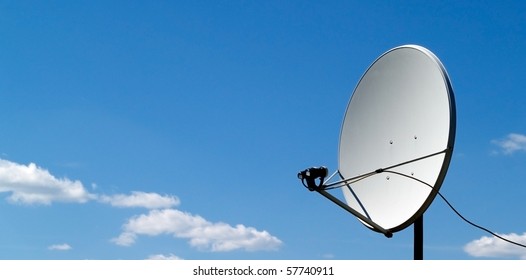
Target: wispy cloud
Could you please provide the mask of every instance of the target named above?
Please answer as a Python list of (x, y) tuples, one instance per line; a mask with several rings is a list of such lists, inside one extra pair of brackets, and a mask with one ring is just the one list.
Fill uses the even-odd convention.
[[(123, 208), (132, 207), (141, 207), (149, 209), (169, 208), (179, 205), (180, 201), (176, 196), (162, 195), (156, 193), (136, 191), (129, 194), (101, 195), (89, 192), (80, 181), (66, 178), (58, 178), (53, 175), (47, 170), (32, 163), (25, 165), (2, 159), (0, 159), (0, 193), (10, 193), (8, 200), (13, 203), (30, 204), (41, 204), (48, 205), (54, 202), (61, 202), (84, 203), (91, 200), (96, 200), (101, 203), (109, 204), (115, 207)], [(94, 190), (98, 188), (93, 182), (92, 189)]]
[(8, 197), (9, 201), (14, 203), (29, 204), (43, 204), (48, 205), (54, 202), (68, 202), (85, 203), (96, 196), (88, 192), (80, 181), (73, 181), (67, 178), (58, 178), (50, 174), (49, 171), (38, 166), (33, 163), (26, 165), (16, 163), (6, 160), (0, 159), (0, 193), (4, 192), (11, 193)]
[(175, 255), (171, 254), (167, 255), (159, 254), (154, 254), (156, 255), (151, 255), (146, 259), (151, 260), (181, 260), (183, 259)]
[(48, 247), (48, 250), (61, 251), (67, 251), (72, 249), (72, 248), (69, 244), (65, 243), (61, 244), (55, 244)]
[(223, 222), (212, 223), (199, 216), (173, 209), (164, 209), (162, 210), (152, 210), (148, 213), (130, 218), (127, 223), (123, 225), (123, 232), (116, 238), (112, 240), (115, 244), (123, 246), (130, 246), (135, 242), (139, 235), (144, 235), (155, 236), (163, 234), (167, 234), (172, 235), (176, 238), (182, 238), (189, 239), (189, 244), (194, 247), (201, 249), (215, 252), (242, 249), (249, 251), (268, 250), (277, 250), (283, 242), (266, 231), (259, 231), (252, 227), (248, 227), (241, 225), (232, 226)]
[(163, 195), (165, 196), (155, 193), (149, 193), (137, 191), (133, 191), (130, 195), (121, 194), (111, 195), (113, 196), (102, 195), (98, 198), (100, 202), (109, 204), (115, 207), (127, 208), (130, 207), (143, 207), (149, 209), (171, 208), (171, 207), (180, 205), (180, 201), (176, 196)]
[[(470, 255), (476, 257), (501, 258), (526, 259), (526, 248), (518, 246), (502, 240), (495, 237), (489, 237), (485, 236), (478, 239), (470, 242), (464, 246), (464, 251)], [(526, 244), (526, 232), (521, 235), (514, 233), (509, 234), (498, 234), (505, 238), (521, 244)]]
[(323, 253), (321, 257), (324, 259), (334, 259), (335, 257), (335, 255), (331, 253), (325, 253), (324, 255)]
[(515, 133), (509, 133), (504, 139), (494, 140), (491, 142), (496, 145), (500, 148), (502, 153), (507, 154), (512, 154), (516, 152), (522, 151), (526, 151), (526, 135)]
[[(84, 203), (90, 201), (107, 204), (117, 208), (141, 207), (149, 209), (149, 213), (132, 217), (122, 226), (123, 230), (120, 235), (111, 241), (116, 244), (122, 246), (130, 246), (136, 242), (140, 235), (156, 236), (166, 234), (171, 235), (175, 238), (187, 239), (190, 245), (201, 250), (216, 252), (239, 250), (253, 251), (266, 250), (277, 250), (282, 244), (281, 240), (267, 232), (240, 224), (234, 226), (221, 222), (211, 222), (198, 215), (180, 211), (172, 208), (180, 204), (179, 198), (172, 195), (162, 195), (157, 193), (136, 191), (126, 194), (105, 195), (89, 192), (80, 181), (66, 178), (57, 178), (47, 170), (32, 163), (25, 165), (6, 160), (0, 159), (0, 193), (8, 193), (7, 200), (13, 203), (40, 205), (49, 205), (56, 202)], [(48, 250), (72, 250), (71, 246), (65, 243), (48, 246)], [(155, 255), (152, 257), (165, 258), (175, 258), (175, 255)], [(92, 183), (92, 192), (99, 188)]]

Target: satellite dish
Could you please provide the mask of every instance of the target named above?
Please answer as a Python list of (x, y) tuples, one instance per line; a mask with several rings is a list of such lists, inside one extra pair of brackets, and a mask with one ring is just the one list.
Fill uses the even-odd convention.
[[(400, 231), (413, 223), (430, 205), (440, 188), (447, 172), (453, 150), (456, 122), (454, 96), (449, 78), (442, 64), (434, 54), (421, 46), (406, 45), (389, 50), (374, 61), (362, 77), (357, 86), (348, 105), (341, 130), (339, 148), (339, 174), (343, 180), (354, 177), (362, 179), (343, 186), (344, 197), (348, 205), (390, 232)], [(390, 172), (378, 172), (363, 179), (360, 176), (377, 170)], [(433, 187), (426, 187), (422, 182)]]
[[(415, 259), (423, 259), (423, 214), (436, 196), (444, 180), (451, 158), (454, 144), (456, 124), (456, 112), (453, 92), (449, 77), (443, 65), (432, 52), (423, 47), (415, 45), (405, 45), (391, 49), (375, 60), (362, 77), (354, 91), (347, 108), (341, 130), (339, 146), (338, 170), (325, 181), (328, 172), (326, 167), (313, 167), (300, 172), (298, 176), (309, 190), (318, 192), (355, 216), (366, 226), (389, 237), (395, 232), (402, 230), (412, 224), (415, 224)], [(345, 203), (327, 191), (342, 187)], [(337, 182), (329, 182), (337, 173), (340, 177)]]

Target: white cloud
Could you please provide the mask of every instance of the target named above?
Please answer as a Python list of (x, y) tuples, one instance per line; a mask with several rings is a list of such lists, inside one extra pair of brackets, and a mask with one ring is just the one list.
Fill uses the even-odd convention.
[(134, 244), (137, 238), (137, 234), (136, 234), (132, 232), (122, 232), (118, 237), (111, 239), (112, 242), (120, 246), (130, 246)]
[[(478, 239), (470, 242), (464, 246), (464, 251), (470, 255), (475, 257), (504, 258), (513, 258), (526, 259), (526, 248), (515, 245), (495, 237), (489, 237), (485, 236)], [(520, 244), (526, 244), (526, 232), (521, 235), (513, 233), (509, 234), (500, 234), (498, 235), (510, 240)]]
[(158, 254), (154, 255), (150, 255), (148, 258), (148, 260), (180, 260), (183, 259), (179, 257), (172, 254), (166, 255), (161, 254)]
[(8, 200), (13, 203), (32, 204), (50, 204), (53, 202), (70, 202), (83, 203), (95, 197), (86, 190), (80, 181), (73, 181), (66, 178), (57, 178), (49, 173), (49, 171), (37, 166), (33, 163), (24, 165), (0, 159), (0, 192), (10, 193)]
[(178, 198), (174, 196), (163, 196), (156, 193), (148, 193), (144, 192), (134, 191), (129, 195), (119, 194), (110, 196), (104, 195), (100, 196), (99, 199), (100, 202), (109, 204), (115, 207), (119, 207), (123, 208), (128, 207), (143, 207), (149, 209), (169, 208), (181, 204)]
[(325, 253), (324, 255), (323, 253), (321, 257), (324, 259), (334, 259), (335, 257), (335, 255), (331, 253)]
[[(238, 250), (254, 251), (263, 250), (277, 250), (283, 242), (266, 231), (260, 231), (254, 228), (239, 224), (234, 226), (221, 222), (212, 223), (199, 216), (177, 210), (171, 208), (180, 204), (180, 200), (175, 196), (135, 191), (130, 194), (102, 195), (88, 192), (79, 180), (73, 181), (67, 178), (57, 178), (47, 170), (32, 163), (25, 165), (6, 160), (0, 159), (0, 193), (7, 193), (7, 198), (9, 202), (24, 204), (42, 204), (47, 205), (58, 202), (84, 203), (91, 200), (111, 205), (115, 207), (143, 207), (151, 210), (148, 213), (130, 218), (123, 226), (123, 230), (120, 235), (111, 241), (120, 246), (130, 246), (135, 243), (140, 235), (156, 236), (163, 234), (171, 235), (175, 238), (187, 239), (191, 246), (203, 250), (216, 252)], [(63, 251), (72, 249), (68, 243), (49, 245), (48, 250), (59, 250)], [(178, 258), (173, 255), (154, 255), (150, 258)], [(92, 190), (99, 189), (95, 184), (91, 184)]]
[(49, 250), (66, 251), (69, 250), (73, 249), (72, 248), (69, 244), (65, 243), (61, 244), (55, 244), (48, 247)]
[(499, 140), (493, 140), (492, 142), (501, 148), (503, 153), (506, 154), (512, 154), (519, 151), (526, 151), (526, 135), (514, 133), (509, 133), (506, 138)]
[(139, 235), (144, 235), (155, 236), (163, 234), (168, 234), (172, 235), (176, 238), (183, 238), (188, 239), (191, 246), (201, 249), (215, 252), (242, 249), (249, 251), (266, 250), (275, 250), (281, 246), (282, 241), (271, 235), (266, 231), (259, 231), (252, 227), (248, 227), (241, 225), (232, 226), (222, 222), (214, 223), (210, 222), (199, 216), (173, 209), (165, 209), (161, 210), (152, 210), (148, 213), (130, 218), (127, 223), (123, 225), (123, 232), (118, 237), (111, 240), (118, 245), (125, 246), (130, 246), (135, 242)]

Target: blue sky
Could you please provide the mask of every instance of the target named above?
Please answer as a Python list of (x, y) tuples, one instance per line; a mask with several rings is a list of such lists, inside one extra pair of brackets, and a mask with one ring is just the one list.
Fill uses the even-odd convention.
[[(443, 61), (452, 81), (457, 107), (457, 137), (452, 161), (441, 192), (467, 219), (526, 244), (524, 169), (526, 162), (526, 97), (524, 90), (526, 67), (526, 4), (522, 1), (117, 1), (0, 1), (0, 259), (412, 259), (413, 240), (411, 227), (388, 239), (366, 228), (354, 218), (319, 195), (306, 191), (295, 176), (299, 169), (324, 164), (333, 172), (337, 167), (337, 147), (342, 117), (353, 89), (371, 62), (386, 50), (405, 44), (419, 44), (431, 50)], [(526, 259), (526, 250), (502, 244), (463, 222), (438, 197), (425, 214), (425, 259)]]

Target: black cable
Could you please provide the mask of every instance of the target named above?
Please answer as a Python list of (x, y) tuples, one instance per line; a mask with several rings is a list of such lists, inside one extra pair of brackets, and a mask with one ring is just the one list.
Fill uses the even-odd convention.
[[(367, 173), (351, 178), (342, 180), (338, 182), (330, 184), (324, 185), (322, 180), (319, 186), (315, 186), (322, 190), (329, 190), (343, 187), (344, 185), (349, 187), (349, 185), (357, 182), (377, 174), (386, 172), (398, 175), (412, 179), (421, 183), (429, 187), (434, 190), (433, 186), (421, 180), (405, 174), (389, 170), (394, 168), (430, 157), (443, 153), (447, 152), (449, 148), (445, 149), (445, 150), (438, 152), (422, 157), (414, 159), (398, 164), (383, 168), (378, 169), (372, 172)], [(497, 238), (514, 245), (526, 248), (526, 245), (510, 240), (501, 236), (486, 228), (472, 222), (459, 213), (446, 198), (438, 191), (436, 192), (448, 206), (463, 220), (470, 225), (486, 232), (492, 235)], [(311, 191), (314, 190), (305, 183), (302, 177), (302, 184)]]
[[(450, 208), (463, 220), (469, 224), (490, 234), (497, 238), (501, 239), (502, 240), (521, 247), (526, 248), (526, 245), (512, 241), (501, 236), (486, 228), (476, 224), (472, 222), (459, 213), (445, 197), (438, 191), (436, 192)], [(405, 174), (393, 171), (385, 170), (384, 172), (390, 173), (403, 176), (417, 181), (433, 189), (433, 186), (423, 181)]]

